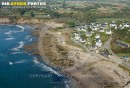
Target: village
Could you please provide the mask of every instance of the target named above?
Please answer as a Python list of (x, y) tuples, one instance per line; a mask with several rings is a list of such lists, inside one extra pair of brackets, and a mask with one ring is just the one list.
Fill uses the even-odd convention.
[[(114, 21), (110, 22), (112, 23), (106, 23), (108, 22), (102, 23), (97, 23), (95, 22), (88, 25), (89, 24), (84, 24), (80, 26), (78, 26), (74, 28), (75, 32), (72, 37), (73, 42), (74, 41), (82, 44), (88, 48), (92, 48), (96, 50), (97, 49), (99, 50), (104, 48), (105, 42), (108, 41), (109, 38), (112, 37), (112, 33), (113, 34), (115, 30), (122, 30), (126, 28), (128, 29), (128, 32), (130, 32), (130, 24), (127, 23), (123, 21), (122, 22), (121, 24), (118, 24)], [(130, 44), (120, 40), (118, 40), (114, 43), (120, 46), (125, 48), (129, 48), (130, 46)]]

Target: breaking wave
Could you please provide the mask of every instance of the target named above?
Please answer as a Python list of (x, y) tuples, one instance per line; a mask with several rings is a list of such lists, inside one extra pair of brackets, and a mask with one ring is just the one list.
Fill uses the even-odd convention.
[(5, 32), (5, 35), (11, 35), (13, 33), (24, 32), (24, 28), (25, 29), (23, 26), (17, 25), (16, 26), (18, 27), (22, 29), (23, 30), (17, 31), (11, 31)]
[(21, 40), (19, 43), (19, 46), (15, 48), (11, 49), (12, 50), (17, 51), (22, 48), (23, 48), (24, 44), (23, 40), (22, 42)]
[(11, 54), (20, 54), (24, 52), (22, 52), (14, 52)]
[(68, 86), (66, 83), (65, 88), (70, 88), (69, 85)]
[(25, 39), (29, 39), (30, 37), (28, 34), (25, 38)]
[(25, 60), (22, 60), (14, 62), (14, 64), (26, 63), (25, 62), (27, 61)]
[(9, 32), (5, 32), (5, 35), (9, 35), (13, 32), (11, 31), (7, 31)]
[(32, 40), (33, 39), (28, 40), (31, 42)]
[(53, 73), (58, 76), (63, 76), (61, 75), (57, 72), (51, 68), (42, 63), (39, 62), (38, 59), (34, 58), (33, 62), (42, 68), (42, 70), (45, 70), (50, 72)]
[(7, 38), (4, 40), (14, 40), (16, 38)]
[(20, 32), (24, 32), (24, 28), (25, 29), (23, 26), (17, 25), (16, 26), (22, 29)]
[(40, 62), (39, 63), (38, 59), (34, 58), (33, 62), (36, 64), (39, 64)]

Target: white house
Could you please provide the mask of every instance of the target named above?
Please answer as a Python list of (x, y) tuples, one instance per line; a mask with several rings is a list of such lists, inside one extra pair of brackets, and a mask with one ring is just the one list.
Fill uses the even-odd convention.
[(117, 26), (114, 20), (110, 25), (110, 27), (114, 27)]
[(126, 23), (125, 25), (124, 23), (124, 27), (130, 27), (130, 25)]
[(106, 33), (107, 34), (112, 34), (112, 31), (111, 30), (107, 30)]
[(103, 29), (104, 28), (107, 28), (108, 27), (108, 23), (106, 23), (102, 24)]
[(80, 29), (85, 32), (86, 32), (86, 29), (84, 28)]
[(102, 45), (102, 43), (100, 39), (97, 39), (96, 41), (96, 45), (97, 47), (101, 47)]
[(85, 43), (86, 42), (85, 39), (81, 38), (80, 39), (79, 41), (82, 43)]
[(92, 32), (88, 32), (87, 31), (86, 36), (90, 37), (88, 36), (92, 36)]
[(99, 23), (98, 22), (97, 27), (100, 27), (102, 25)]
[(103, 23), (107, 26), (108, 26), (108, 23), (107, 22)]
[(100, 35), (98, 34), (94, 37), (97, 39), (101, 38), (100, 37)]
[(102, 27), (101, 29), (100, 27), (99, 32), (105, 32), (105, 31)]
[(80, 40), (80, 36), (79, 35), (75, 35), (75, 37), (74, 37), (76, 41), (79, 41)]
[(79, 33), (76, 33), (73, 35), (78, 36), (79, 36)]
[(92, 27), (92, 31), (93, 30), (97, 31), (98, 29), (98, 27)]

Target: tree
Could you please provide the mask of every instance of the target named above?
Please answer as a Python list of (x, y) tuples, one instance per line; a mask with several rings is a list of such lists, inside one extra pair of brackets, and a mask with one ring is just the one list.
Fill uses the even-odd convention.
[(26, 11), (24, 10), (20, 10), (20, 15), (23, 16), (24, 15)]
[(33, 17), (35, 16), (34, 12), (30, 12), (30, 16)]
[(71, 28), (76, 26), (76, 23), (74, 22), (67, 22), (67, 23), (69, 26)]
[(64, 9), (66, 6), (66, 1), (64, 0), (62, 6)]

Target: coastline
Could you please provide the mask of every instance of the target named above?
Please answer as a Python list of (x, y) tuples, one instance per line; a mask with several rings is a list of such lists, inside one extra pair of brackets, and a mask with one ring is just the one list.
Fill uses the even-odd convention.
[[(45, 57), (45, 53), (44, 53), (45, 51), (42, 49), (43, 48), (43, 37), (44, 37), (45, 33), (49, 33), (47, 32), (47, 29), (52, 28), (52, 27), (44, 26), (43, 30), (39, 31), (39, 38), (38, 38), (38, 50), (39, 50), (39, 54), (40, 54), (40, 56), (44, 56), (44, 57), (42, 57), (43, 61), (46, 62), (48, 65), (50, 65), (51, 67), (59, 68), (59, 70), (61, 74), (65, 75), (66, 77), (69, 77), (70, 80), (71, 81), (71, 84), (69, 82), (70, 86), (72, 86), (72, 88), (85, 88), (77, 81), (78, 79), (74, 78), (73, 76), (71, 76), (71, 74), (69, 72), (65, 71), (65, 68), (60, 67), (55, 65), (55, 66), (53, 62), (50, 61), (48, 58), (48, 56), (47, 57)], [(44, 58), (44, 59), (43, 58)]]
[[(66, 87), (68, 88), (72, 88), (70, 87), (74, 88), (76, 87), (72, 87), (71, 83), (72, 85), (72, 83), (69, 82), (71, 81), (77, 84), (74, 79), (70, 77), (68, 78), (69, 75), (65, 75), (67, 74), (61, 70), (62, 69), (56, 66), (52, 63), (51, 63), (47, 57), (42, 53), (40, 52), (44, 52), (41, 45), (42, 45), (43, 40), (41, 36), (44, 34), (42, 33), (46, 33), (44, 32), (50, 28), (52, 27), (50, 27), (45, 25), (41, 25), (39, 24), (37, 25), (31, 25), (32, 29), (32, 31), (31, 35), (37, 37), (38, 39), (39, 40), (35, 42), (28, 45), (24, 45), (24, 48), (26, 52), (30, 52), (34, 50), (35, 48), (36, 50), (36, 52), (33, 52), (30, 54), (38, 56), (38, 59), (36, 59), (40, 62), (45, 62), (45, 64), (52, 68), (53, 69), (54, 69), (59, 73), (66, 77), (67, 77), (68, 81), (65, 81)], [(81, 88), (83, 87), (79, 87), (77, 88)], [(40, 44), (40, 48), (39, 46)], [(73, 80), (75, 81), (72, 81)]]
[[(86, 52), (81, 48), (67, 44), (65, 41), (66, 41), (66, 35), (68, 34), (60, 31), (54, 31), (52, 30), (56, 28), (55, 27), (46, 25), (40, 32), (39, 35), (40, 33), (38, 44), (39, 52), (41, 56), (45, 56), (48, 58), (44, 59), (49, 65), (60, 68), (61, 72), (62, 73), (66, 75), (71, 79), (72, 85), (73, 88), (102, 88), (106, 87), (111, 88), (124, 88), (126, 87), (121, 87), (126, 84), (130, 79), (129, 75), (127, 71), (123, 71), (123, 69), (119, 68), (117, 64), (110, 61), (106, 58), (100, 55), (93, 52), (92, 53)], [(72, 61), (75, 63), (71, 65), (67, 65)], [(59, 51), (62, 53), (62, 50), (66, 52), (64, 53), (66, 54), (60, 54)], [(49, 49), (44, 49), (43, 45), (47, 45), (48, 46), (44, 46)], [(69, 32), (68, 30), (64, 29), (64, 31)], [(57, 59), (55, 58), (57, 58), (56, 56), (61, 57)], [(71, 60), (71, 61), (67, 61), (65, 61), (66, 59), (69, 60)], [(59, 44), (61, 49), (61, 50), (59, 50)], [(45, 51), (49, 51), (48, 53)], [(64, 58), (65, 56), (67, 58)], [(63, 61), (62, 61), (63, 59), (65, 60)], [(54, 53), (49, 53), (52, 52)], [(55, 62), (56, 60), (56, 64)], [(48, 29), (50, 30), (47, 30)], [(45, 41), (47, 42), (44, 42)], [(53, 52), (54, 51), (56, 52)]]
[[(108, 59), (109, 58), (102, 57), (99, 55), (93, 52), (94, 53), (84, 52), (81, 48), (66, 44), (65, 39), (66, 41), (66, 37), (64, 33), (56, 31), (56, 32), (48, 30), (51, 29), (51, 30), (56, 28), (60, 26), (59, 25), (57, 26), (44, 24), (40, 24), (36, 25), (30, 26), (33, 27), (32, 31), (32, 35), (38, 37), (38, 41), (35, 42), (37, 43), (27, 45), (27, 48), (25, 44), (25, 47), (27, 52), (29, 52), (35, 49), (36, 51), (31, 54), (36, 55), (42, 57), (37, 59), (40, 61), (43, 61), (48, 65), (55, 68), (58, 68), (60, 73), (62, 73), (68, 77), (70, 78), (71, 82), (72, 88), (105, 88), (103, 87), (112, 88), (130, 88), (128, 87), (123, 87), (124, 85), (128, 83), (130, 78), (128, 73), (127, 71), (123, 71), (123, 69), (119, 68), (116, 64), (106, 59)], [(57, 59), (55, 59), (52, 61), (50, 61), (51, 59), (47, 57), (49, 56), (44, 54), (46, 53), (47, 54), (46, 50), (43, 49), (43, 45), (47, 45), (49, 51), (52, 50), (57, 51), (57, 52), (51, 55), (52, 59), (54, 55), (55, 58), (55, 55), (61, 56), (62, 62), (58, 61), (64, 65), (67, 63), (68, 64), (70, 64), (70, 62), (63, 60), (64, 56), (68, 55), (68, 57), (66, 58), (73, 60), (74, 62), (74, 64), (70, 66), (62, 67), (61, 65), (57, 66), (53, 61), (54, 61)], [(58, 53), (59, 53), (59, 48), (65, 50), (65, 54), (55, 54)], [(50, 49), (49, 46), (50, 48), (49, 44), (51, 41), (52, 46)], [(55, 47), (55, 45), (53, 45), (53, 43), (58, 45), (58, 47)], [(50, 37), (46, 37), (46, 35), (51, 35)], [(46, 43), (43, 41), (48, 40)]]
[[(71, 83), (69, 82), (65, 82), (68, 84), (73, 88), (85, 88), (83, 87), (82, 86), (77, 80), (79, 79), (77, 79), (73, 77), (72, 77), (70, 73), (69, 72), (69, 75), (67, 71), (63, 71), (65, 70), (56, 66), (52, 63), (51, 63), (47, 57), (44, 57), (46, 56), (42, 53), (44, 52), (41, 45), (42, 45), (43, 39), (42, 38), (44, 34), (45, 32), (46, 34), (45, 30), (46, 32), (49, 28), (53, 28), (48, 26), (49, 25), (45, 26), (46, 25), (42, 26), (34, 25), (30, 27), (34, 27), (33, 28), (32, 32), (38, 32), (39, 35), (31, 34), (34, 36), (38, 37), (38, 42), (36, 42), (34, 43), (38, 45), (35, 45), (37, 46), (30, 44), (26, 47), (25, 47), (27, 52), (31, 51), (32, 50), (35, 48), (37, 48), (39, 50), (37, 54), (32, 53), (33, 55), (37, 55), (41, 57), (37, 59), (39, 60), (37, 61), (43, 62), (43, 61), (48, 65), (53, 68), (56, 68), (60, 70), (56, 70), (65, 76), (70, 78), (68, 79), (72, 82)], [(27, 48), (30, 48), (31, 50), (27, 50)], [(39, 30), (34, 30), (37, 29)]]

